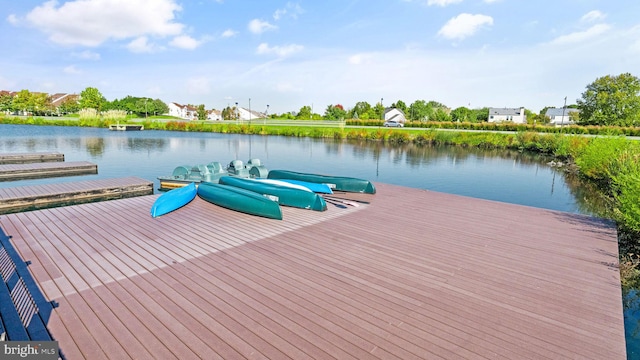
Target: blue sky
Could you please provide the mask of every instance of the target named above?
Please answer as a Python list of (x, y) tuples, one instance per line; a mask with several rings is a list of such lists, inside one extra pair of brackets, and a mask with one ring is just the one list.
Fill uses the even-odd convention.
[(640, 1), (634, 0), (328, 0), (272, 1), (250, 0), (87, 0), (66, 1), (0, 0), (0, 90), (78, 93), (89, 86), (98, 88), (109, 101), (131, 95), (184, 104), (201, 104), (218, 109), (234, 103), (260, 111), (281, 112), (296, 111), (306, 104), (322, 115), (327, 105), (338, 103), (349, 109), (359, 101), (389, 105), (395, 101), (436, 100), (450, 107), (525, 107), (537, 113), (545, 106), (562, 106), (566, 95), (568, 104), (575, 103), (590, 82), (604, 75), (628, 72), (640, 77)]

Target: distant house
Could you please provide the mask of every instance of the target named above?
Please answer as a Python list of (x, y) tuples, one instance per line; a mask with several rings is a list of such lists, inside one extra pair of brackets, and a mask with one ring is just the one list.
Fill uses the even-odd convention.
[(405, 115), (403, 111), (397, 108), (386, 108), (384, 112), (384, 121), (391, 121), (401, 123), (405, 123), (406, 119)]
[(207, 120), (218, 121), (219, 121), (223, 120), (221, 111), (213, 109), (214, 110), (211, 110), (207, 111)]
[(568, 125), (576, 124), (571, 119), (570, 113), (579, 113), (579, 109), (571, 108), (548, 108), (545, 114), (550, 120), (550, 124), (557, 126)]
[(521, 123), (523, 124), (527, 122), (525, 112), (523, 107), (518, 108), (489, 108), (488, 122), (506, 122)]
[(49, 100), (52, 108), (57, 115), (61, 115), (65, 112), (61, 110), (62, 104), (69, 101), (79, 101), (79, 94), (57, 93), (49, 96)]
[(263, 119), (267, 117), (267, 115), (266, 114), (255, 111), (249, 111), (249, 110), (242, 107), (238, 107), (240, 108), (237, 108), (238, 115), (238, 119), (241, 120), (248, 120)]
[(169, 111), (169, 115), (172, 116), (188, 120), (194, 120), (198, 118), (197, 113), (197, 109), (190, 105), (183, 105), (173, 102), (168, 104)]

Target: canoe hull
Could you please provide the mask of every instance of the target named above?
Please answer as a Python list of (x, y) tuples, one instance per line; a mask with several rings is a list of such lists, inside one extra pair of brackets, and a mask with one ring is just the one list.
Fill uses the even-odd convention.
[(333, 192), (330, 186), (326, 184), (322, 183), (316, 183), (298, 180), (288, 179), (265, 179), (267, 180), (283, 182), (304, 187), (316, 193), (328, 194), (332, 194)]
[(174, 189), (160, 195), (153, 204), (150, 210), (152, 217), (157, 217), (178, 209), (192, 201), (196, 195), (196, 187), (194, 183), (191, 183), (183, 187)]
[(327, 207), (325, 200), (319, 195), (311, 191), (300, 189), (285, 185), (281, 185), (255, 180), (226, 176), (220, 178), (219, 183), (232, 186), (251, 191), (272, 199), (281, 205), (313, 210), (318, 211), (325, 211)]
[(232, 186), (215, 183), (202, 182), (197, 189), (197, 193), (199, 197), (207, 201), (222, 207), (249, 214), (268, 218), (282, 220), (282, 213), (278, 203), (254, 192)]
[(347, 177), (313, 174), (282, 170), (271, 170), (268, 174), (267, 178), (272, 179), (286, 179), (302, 181), (314, 183), (326, 184), (334, 190), (349, 192), (354, 192), (371, 194), (375, 194), (376, 190), (374, 185), (369, 180)]

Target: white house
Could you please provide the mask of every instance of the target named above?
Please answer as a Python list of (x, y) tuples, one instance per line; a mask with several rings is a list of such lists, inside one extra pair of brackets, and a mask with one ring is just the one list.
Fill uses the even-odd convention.
[(191, 120), (197, 119), (197, 110), (195, 107), (188, 105), (183, 105), (173, 102), (168, 104), (169, 111), (169, 115), (177, 117), (184, 119)]
[(207, 111), (207, 120), (218, 121), (222, 121), (222, 115), (221, 111), (213, 109), (214, 110), (211, 110)]
[(523, 107), (518, 108), (489, 108), (488, 122), (506, 122), (521, 123), (523, 124), (527, 122), (525, 112)]
[(259, 119), (263, 119), (267, 117), (268, 116), (263, 113), (262, 113), (255, 111), (249, 111), (249, 110), (242, 107), (238, 107), (237, 109), (238, 115), (238, 120), (247, 121)]
[(397, 108), (386, 108), (384, 112), (384, 118), (385, 122), (387, 121), (391, 121), (401, 123), (405, 123), (406, 119), (405, 115), (403, 111)]
[(550, 124), (557, 126), (568, 125), (576, 124), (571, 119), (570, 113), (579, 113), (579, 109), (571, 108), (548, 108), (545, 114), (550, 120)]

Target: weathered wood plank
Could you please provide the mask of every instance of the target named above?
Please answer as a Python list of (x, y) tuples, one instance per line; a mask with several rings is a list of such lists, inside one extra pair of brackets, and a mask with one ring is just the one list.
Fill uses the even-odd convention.
[(93, 174), (97, 174), (98, 170), (96, 164), (84, 161), (76, 161), (78, 162), (42, 163), (18, 164), (10, 164), (0, 165), (0, 181), (11, 181), (27, 179), (34, 179), (50, 177), (56, 177), (82, 175)]
[(0, 164), (23, 164), (27, 163), (50, 162), (63, 162), (65, 158), (63, 153), (55, 152), (37, 152), (35, 153), (4, 153), (0, 154)]
[(104, 179), (62, 183), (42, 185), (37, 185), (8, 188), (0, 188), (0, 214), (6, 214), (62, 206), (117, 199), (153, 194), (153, 183), (137, 177), (125, 177), (127, 178)]

